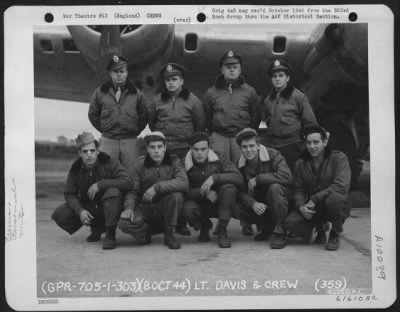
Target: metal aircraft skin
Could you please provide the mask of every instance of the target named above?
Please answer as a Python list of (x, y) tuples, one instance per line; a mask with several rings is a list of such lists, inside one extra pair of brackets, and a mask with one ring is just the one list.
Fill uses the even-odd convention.
[(307, 95), (321, 125), (325, 126), (331, 133), (331, 138), (341, 138), (331, 143), (336, 147), (346, 152), (350, 160), (354, 177), (358, 176), (361, 169), (359, 159), (369, 159), (369, 114), (368, 91), (368, 28), (366, 23), (354, 24), (304, 24), (177, 25), (164, 24), (140, 25), (74, 26), (35, 27), (34, 32), (34, 82), (35, 96), (54, 99), (84, 102), (89, 103), (91, 95), (95, 88), (109, 78), (105, 69), (106, 63), (112, 54), (122, 54), (129, 59), (129, 79), (142, 89), (149, 103), (160, 86), (159, 70), (162, 65), (169, 62), (177, 62), (186, 67), (185, 85), (201, 99), (207, 88), (213, 84), (216, 77), (220, 72), (218, 61), (222, 54), (231, 49), (243, 56), (243, 74), (247, 82), (255, 88), (260, 97), (265, 97), (270, 91), (272, 86), (267, 71), (269, 66), (274, 59), (284, 59), (292, 65), (291, 82)]

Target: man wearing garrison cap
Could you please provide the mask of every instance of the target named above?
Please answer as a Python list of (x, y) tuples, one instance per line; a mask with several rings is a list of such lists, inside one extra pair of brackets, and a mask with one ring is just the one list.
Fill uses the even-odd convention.
[(260, 144), (257, 132), (253, 129), (249, 128), (245, 128), (236, 135), (237, 142), (241, 149), (242, 155), (238, 162), (238, 167), (241, 172), (245, 182), (245, 187), (241, 192), (239, 196), (240, 205), (236, 205), (234, 217), (241, 220), (245, 220), (249, 224), (256, 223), (261, 232), (253, 238), (257, 241), (266, 240), (272, 232), (270, 243), (271, 248), (278, 249), (285, 247), (287, 240), (286, 231), (282, 223), (285, 219), (288, 213), (288, 187), (292, 182), (292, 175), (283, 156), (276, 150)]
[[(153, 99), (149, 109), (149, 126), (152, 131), (160, 131), (165, 135), (167, 144), (168, 151), (172, 154), (177, 155), (180, 159), (184, 158), (189, 149), (188, 138), (196, 131), (204, 130), (205, 126), (205, 115), (204, 110), (199, 99), (184, 86), (184, 80), (186, 72), (185, 68), (179, 64), (175, 63), (168, 63), (161, 67), (160, 72), (160, 76), (163, 86), (161, 93), (157, 94)], [(177, 228), (177, 232), (184, 235), (190, 235), (190, 231), (181, 219)]]
[(228, 248), (232, 246), (227, 235), (227, 226), (230, 220), (236, 201), (238, 189), (242, 189), (242, 178), (239, 171), (232, 162), (227, 159), (224, 155), (214, 151), (209, 148), (209, 138), (207, 133), (201, 132), (196, 132), (191, 137), (189, 141), (190, 149), (185, 158), (185, 169), (189, 179), (190, 189), (187, 195), (182, 215), (195, 230), (200, 230), (200, 234), (198, 238), (198, 242), (208, 242), (210, 239), (209, 234), (212, 224), (209, 218), (218, 218), (217, 232), (218, 238), (217, 237), (219, 248)]
[(87, 242), (94, 242), (99, 241), (103, 232), (107, 232), (103, 244), (103, 249), (113, 249), (116, 245), (115, 231), (121, 211), (123, 194), (131, 189), (131, 182), (127, 172), (118, 161), (112, 159), (106, 154), (99, 151), (98, 142), (90, 132), (84, 132), (76, 138), (79, 157), (72, 165), (69, 171), (64, 191), (64, 196), (67, 202), (56, 208), (51, 217), (59, 226), (70, 234), (74, 233), (83, 225), (88, 225), (91, 229), (91, 233), (87, 238)]
[(89, 119), (92, 124), (102, 135), (100, 142), (100, 150), (106, 153), (112, 158), (120, 160), (123, 166), (131, 173), (132, 170), (139, 153), (136, 143), (138, 134), (144, 129), (147, 123), (147, 108), (145, 99), (141, 91), (128, 81), (128, 62), (126, 58), (120, 55), (113, 55), (109, 61), (106, 68), (109, 73), (111, 80), (106, 82), (95, 90), (91, 98), (88, 115)]
[[(230, 160), (236, 164), (241, 154), (235, 139), (235, 135), (244, 128), (249, 127), (257, 129), (260, 122), (259, 113), (258, 115), (260, 101), (254, 88), (247, 84), (242, 74), (243, 59), (241, 55), (233, 51), (229, 50), (220, 57), (219, 64), (221, 74), (217, 77), (213, 86), (207, 90), (203, 100), (203, 105), (206, 112), (207, 128), (211, 136), (210, 140), (212, 149), (224, 154)], [(243, 223), (242, 231), (244, 235), (252, 235), (253, 231), (251, 227)]]
[(163, 133), (156, 131), (148, 134), (144, 137), (147, 147), (147, 154), (139, 157), (133, 171), (133, 187), (127, 195), (124, 204), (124, 210), (121, 215), (119, 226), (122, 231), (131, 235), (141, 244), (147, 244), (151, 242), (151, 235), (157, 233), (159, 224), (163, 224), (164, 240), (165, 244), (171, 249), (178, 249), (181, 247), (174, 235), (174, 231), (178, 221), (178, 217), (183, 207), (184, 195), (188, 190), (188, 179), (182, 163), (178, 157), (167, 152), (166, 139)]
[(291, 66), (284, 60), (276, 59), (271, 64), (268, 70), (271, 80), (273, 88), (270, 94), (265, 98), (263, 109), (265, 115), (267, 127), (265, 137), (265, 141), (269, 146), (279, 150), (285, 158), (292, 172), (296, 161), (299, 158), (303, 150), (303, 146), (300, 135), (303, 128), (308, 125), (317, 123), (313, 110), (306, 96), (301, 91), (297, 89), (290, 83), (291, 73)]

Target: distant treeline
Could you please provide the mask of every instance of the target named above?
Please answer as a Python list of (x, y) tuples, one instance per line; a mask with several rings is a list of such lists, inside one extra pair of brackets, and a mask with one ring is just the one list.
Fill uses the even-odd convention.
[[(57, 142), (35, 141), (35, 157), (52, 158), (76, 158), (77, 154), (77, 148), (75, 145), (67, 144), (61, 144)], [(143, 138), (139, 137), (137, 143), (139, 147), (139, 151), (140, 155), (146, 154), (146, 145)]]

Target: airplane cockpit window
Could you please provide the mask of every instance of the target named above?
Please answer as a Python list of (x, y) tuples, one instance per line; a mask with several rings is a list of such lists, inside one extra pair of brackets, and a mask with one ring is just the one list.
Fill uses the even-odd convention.
[(273, 48), (273, 52), (276, 53), (284, 53), (286, 49), (286, 37), (282, 36), (278, 36), (274, 38)]
[(198, 42), (198, 37), (196, 33), (187, 33), (185, 39), (185, 50), (188, 51), (195, 51), (197, 50)]
[(50, 39), (41, 39), (40, 42), (40, 47), (43, 53), (44, 52), (54, 52), (54, 51), (53, 47), (52, 42)]
[(73, 52), (75, 53), (80, 52), (76, 46), (74, 41), (72, 40), (74, 39), (66, 38), (68, 39), (63, 39), (63, 44), (64, 52)]

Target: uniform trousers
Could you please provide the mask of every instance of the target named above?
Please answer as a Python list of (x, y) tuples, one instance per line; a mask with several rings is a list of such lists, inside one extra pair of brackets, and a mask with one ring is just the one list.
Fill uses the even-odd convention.
[(210, 146), (213, 150), (223, 154), (230, 160), (234, 163), (236, 164), (241, 156), (241, 152), (239, 147), (236, 141), (235, 137), (227, 137), (220, 134), (214, 131), (211, 135), (210, 140)]
[(291, 233), (304, 238), (311, 237), (314, 226), (328, 221), (332, 223), (332, 230), (340, 234), (343, 230), (343, 224), (350, 214), (351, 207), (348, 200), (348, 197), (336, 193), (332, 193), (322, 202), (317, 204), (315, 210), (316, 212), (310, 220), (305, 219), (301, 213), (297, 210), (293, 210), (284, 221), (284, 225)]
[(100, 151), (104, 152), (114, 159), (119, 160), (128, 172), (130, 174), (132, 174), (134, 166), (139, 155), (139, 149), (137, 145), (137, 138), (117, 139), (112, 139), (102, 136), (100, 139)]
[(185, 201), (183, 210), (182, 214), (184, 219), (194, 228), (197, 230), (199, 230), (204, 222), (210, 218), (218, 218), (219, 220), (228, 222), (230, 220), (232, 213), (237, 200), (237, 190), (235, 186), (230, 184), (227, 184), (220, 187), (217, 193), (218, 198), (215, 204), (211, 203), (208, 199), (196, 200), (190, 199)]
[(267, 205), (267, 208), (263, 214), (257, 215), (252, 208), (253, 207), (248, 207), (242, 204), (235, 205), (235, 209), (233, 215), (234, 218), (245, 221), (249, 224), (257, 224), (261, 228), (267, 227), (272, 231), (275, 225), (284, 221), (288, 214), (288, 191), (286, 187), (280, 184), (272, 184), (263, 192), (258, 191), (255, 198), (257, 202), (261, 202)]
[(294, 172), (295, 165), (297, 160), (299, 159), (304, 150), (304, 144), (301, 142), (296, 142), (294, 143), (276, 148), (284, 157), (292, 173), (293, 172)]
[[(137, 220), (141, 220), (146, 224), (151, 226), (153, 234), (159, 233), (170, 227), (175, 227), (177, 224), (179, 214), (183, 207), (184, 197), (182, 193), (178, 192), (172, 192), (161, 197), (153, 203), (140, 203), (134, 211), (135, 221), (131, 223), (131, 220), (124, 219), (120, 219), (118, 224), (120, 229), (127, 234), (136, 235), (143, 230), (143, 224), (138, 225)], [(159, 229), (161, 224), (163, 224), (163, 228)]]
[[(113, 227), (117, 226), (122, 208), (122, 202), (123, 196), (119, 189), (113, 187), (106, 190), (99, 201), (93, 201), (82, 203), (85, 210), (89, 211), (92, 215), (94, 217), (90, 226), (92, 230), (101, 233), (105, 231), (106, 227)], [(82, 223), (79, 216), (67, 203), (63, 203), (54, 210), (51, 217), (56, 223), (59, 226), (70, 234), (72, 234), (79, 230), (83, 224)]]

